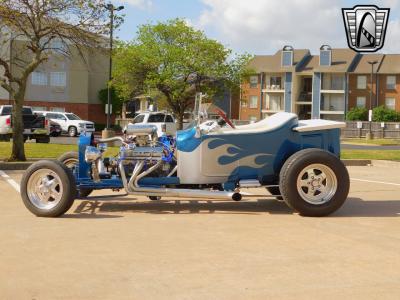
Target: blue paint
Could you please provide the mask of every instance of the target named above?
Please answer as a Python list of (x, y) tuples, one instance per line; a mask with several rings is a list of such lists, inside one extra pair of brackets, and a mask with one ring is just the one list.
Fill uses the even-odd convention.
[(201, 139), (195, 137), (196, 131), (196, 127), (192, 127), (185, 130), (178, 131), (177, 134), (177, 138), (176, 142), (177, 148), (180, 151), (187, 152), (191, 152), (195, 150), (200, 144), (201, 143)]
[(286, 72), (285, 75), (285, 83), (284, 87), (285, 91), (284, 96), (284, 100), (285, 112), (291, 112), (292, 102), (292, 73), (288, 72)]
[(312, 119), (319, 119), (320, 117), (320, 113), (321, 93), (321, 73), (317, 72), (315, 72), (313, 77), (313, 81), (312, 90), (313, 88), (312, 95)]
[(143, 178), (138, 182), (140, 186), (155, 186), (172, 185), (176, 185), (180, 184), (180, 181), (178, 177), (147, 177)]
[(82, 133), (79, 138), (78, 143), (78, 149), (79, 153), (78, 158), (79, 156), (78, 174), (78, 178), (83, 178), (81, 179), (90, 178), (90, 171), (91, 165), (85, 161), (85, 153), (86, 147), (90, 145), (91, 143), (91, 134), (86, 134)]

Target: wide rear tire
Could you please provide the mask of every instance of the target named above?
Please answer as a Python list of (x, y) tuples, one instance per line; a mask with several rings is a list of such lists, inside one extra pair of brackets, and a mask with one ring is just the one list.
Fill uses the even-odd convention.
[(280, 190), (284, 200), (287, 205), (304, 216), (320, 217), (328, 215), (339, 209), (343, 204), (348, 196), (350, 184), (349, 175), (346, 168), (339, 158), (328, 152), (318, 149), (306, 149), (298, 152), (293, 155), (286, 161), (281, 170), (280, 175)]
[(70, 209), (74, 201), (77, 192), (76, 187), (75, 180), (71, 171), (64, 165), (57, 161), (48, 161), (44, 160), (32, 164), (25, 172), (21, 181), (21, 194), (24, 205), (35, 215), (39, 217), (57, 217), (62, 215)]

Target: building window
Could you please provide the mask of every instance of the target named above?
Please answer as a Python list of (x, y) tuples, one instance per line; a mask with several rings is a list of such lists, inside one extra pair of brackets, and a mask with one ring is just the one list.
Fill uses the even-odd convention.
[(258, 96), (250, 96), (249, 107), (250, 108), (257, 108), (258, 104)]
[(367, 76), (363, 75), (359, 75), (358, 77), (357, 75), (357, 89), (366, 89)]
[(386, 108), (390, 109), (395, 110), (395, 98), (391, 98), (393, 97), (389, 98), (386, 98), (385, 100), (385, 104)]
[(253, 123), (257, 121), (257, 117), (253, 116), (250, 115), (249, 118), (250, 122)]
[(51, 107), (50, 111), (51, 110), (53, 112), (65, 112), (65, 108), (63, 107)]
[(282, 54), (282, 66), (292, 66), (293, 64), (293, 51), (283, 51)]
[(395, 89), (396, 85), (396, 76), (387, 76), (386, 79), (386, 88), (389, 89)]
[(344, 90), (344, 76), (340, 75), (336, 75), (332, 74), (331, 83), (332, 86), (331, 87), (332, 90)]
[(282, 89), (282, 83), (281, 85), (282, 80), (281, 77), (276, 76), (272, 76), (271, 78), (270, 76), (270, 89)]
[(36, 71), (32, 73), (31, 78), (32, 85), (45, 86), (48, 84), (47, 74), (43, 72)]
[(268, 110), (273, 111), (279, 111), (283, 110), (283, 97), (279, 95), (272, 95), (270, 96), (269, 97), (269, 101)]
[(356, 102), (356, 106), (359, 108), (365, 108), (366, 106), (366, 97), (364, 96), (358, 96)]
[(258, 84), (258, 76), (254, 75), (256, 76), (250, 76), (250, 88), (257, 88)]
[(66, 73), (64, 72), (51, 72), (50, 75), (50, 85), (56, 87), (66, 87)]
[(245, 100), (241, 100), (241, 107), (243, 108), (247, 108), (247, 101)]
[(323, 66), (330, 66), (331, 64), (331, 50), (321, 50), (320, 53), (320, 65)]

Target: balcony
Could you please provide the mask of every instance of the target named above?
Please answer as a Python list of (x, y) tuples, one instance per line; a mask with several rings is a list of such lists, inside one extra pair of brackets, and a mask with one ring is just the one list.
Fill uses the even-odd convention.
[(278, 85), (268, 85), (261, 91), (269, 93), (284, 93), (285, 91), (283, 87), (284, 86)]
[(303, 105), (311, 104), (312, 102), (312, 92), (307, 92), (303, 91), (302, 93), (301, 91), (298, 100), (296, 102), (296, 104), (305, 104)]
[(321, 93), (330, 94), (344, 94), (345, 92), (345, 78), (343, 75), (327, 74), (323, 74), (322, 80)]

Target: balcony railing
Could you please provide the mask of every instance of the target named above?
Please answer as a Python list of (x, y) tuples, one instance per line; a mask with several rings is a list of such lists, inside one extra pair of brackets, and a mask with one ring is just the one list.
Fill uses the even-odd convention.
[(312, 93), (310, 92), (301, 92), (298, 99), (298, 102), (312, 102)]

